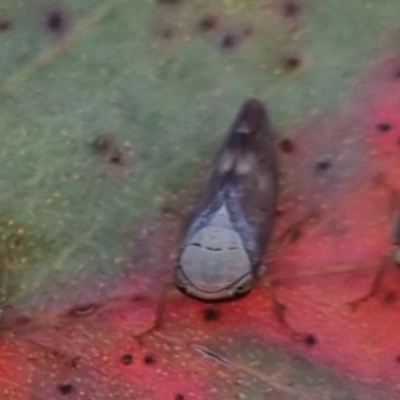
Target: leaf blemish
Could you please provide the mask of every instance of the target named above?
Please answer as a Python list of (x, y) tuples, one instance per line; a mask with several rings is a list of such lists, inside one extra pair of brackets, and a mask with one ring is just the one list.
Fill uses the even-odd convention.
[(16, 326), (23, 326), (28, 324), (32, 322), (32, 318), (26, 315), (23, 315), (19, 316), (15, 319), (14, 324)]
[(212, 307), (209, 307), (205, 309), (203, 315), (204, 320), (208, 322), (210, 321), (214, 321), (219, 320), (221, 315), (220, 311)]
[(185, 398), (183, 394), (179, 394), (179, 393), (175, 395), (175, 400), (184, 400)]
[(234, 48), (238, 45), (239, 41), (239, 36), (233, 33), (228, 33), (224, 35), (220, 43), (220, 47), (227, 50), (230, 50)]
[(293, 71), (297, 69), (301, 66), (302, 62), (302, 61), (299, 57), (293, 56), (292, 56), (285, 58), (283, 61), (284, 68), (289, 71)]
[(112, 152), (112, 153), (109, 158), (109, 162), (112, 164), (121, 165), (123, 164), (123, 158), (122, 153), (120, 150), (116, 149), (115, 148)]
[(283, 139), (279, 142), (279, 146), (282, 152), (287, 153), (291, 153), (295, 150), (295, 146), (293, 141), (289, 139)]
[(327, 160), (322, 160), (324, 161), (320, 161), (315, 164), (315, 169), (317, 172), (321, 172), (326, 171), (331, 168), (332, 164), (331, 162)]
[(170, 40), (171, 39), (174, 37), (174, 32), (172, 28), (166, 27), (167, 28), (163, 28), (161, 32), (161, 37), (164, 39)]
[(316, 345), (317, 343), (317, 339), (315, 335), (311, 334), (307, 334), (304, 339), (304, 343), (309, 347), (312, 347)]
[(395, 304), (398, 300), (398, 298), (397, 294), (393, 291), (388, 291), (385, 295), (383, 299), (383, 303), (386, 305), (391, 305)]
[(219, 18), (215, 15), (210, 13), (208, 14), (206, 14), (200, 19), (199, 24), (200, 29), (204, 31), (208, 31), (212, 30), (216, 28), (219, 22)]
[(380, 122), (382, 123), (378, 123), (376, 127), (381, 132), (387, 132), (391, 130), (392, 129), (392, 125), (390, 123), (384, 122)]
[(79, 363), (81, 358), (78, 356), (77, 356), (71, 359), (71, 367), (75, 369), (78, 368)]
[(5, 18), (1, 18), (0, 21), (0, 32), (5, 32), (11, 29), (13, 25), (13, 22), (9, 19)]
[(247, 27), (243, 28), (243, 35), (249, 37), (247, 36), (251, 36), (254, 32), (254, 29), (250, 26), (245, 26)]
[(300, 10), (300, 6), (297, 2), (293, 1), (288, 1), (284, 4), (283, 9), (283, 13), (285, 17), (290, 18), (296, 17), (299, 14)]
[(57, 35), (61, 35), (65, 33), (67, 29), (68, 25), (68, 17), (66, 12), (60, 9), (52, 9), (54, 10), (47, 11), (44, 16), (44, 24), (47, 30), (52, 34)]
[(113, 137), (109, 135), (98, 135), (90, 144), (90, 146), (94, 152), (100, 155), (107, 157), (107, 161), (111, 164), (118, 165), (124, 165), (124, 159), (123, 154), (118, 148), (115, 144), (115, 141)]
[(120, 360), (123, 365), (128, 366), (126, 365), (131, 365), (133, 361), (133, 357), (132, 354), (128, 353), (127, 353), (123, 355)]
[(60, 393), (64, 395), (68, 395), (72, 393), (74, 389), (74, 387), (70, 384), (59, 384), (57, 388)]
[(90, 145), (94, 152), (101, 154), (104, 154), (108, 152), (112, 149), (114, 145), (114, 141), (112, 137), (109, 135), (105, 134), (103, 135), (99, 135), (92, 141)]
[(289, 243), (293, 243), (299, 240), (302, 236), (302, 231), (300, 227), (296, 223), (292, 228), (290, 232), (288, 240), (289, 240)]
[(152, 355), (149, 354), (144, 357), (144, 363), (147, 365), (151, 365), (155, 363), (155, 359), (153, 355)]

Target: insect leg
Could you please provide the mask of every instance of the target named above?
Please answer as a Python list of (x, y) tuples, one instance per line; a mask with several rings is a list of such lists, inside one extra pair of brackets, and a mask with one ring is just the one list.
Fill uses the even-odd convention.
[(306, 234), (308, 235), (321, 225), (315, 223), (320, 217), (320, 212), (317, 210), (311, 210), (305, 215), (301, 218), (288, 226), (278, 237), (276, 240), (277, 245), (272, 254), (268, 259), (268, 261), (278, 258), (281, 253), (287, 248), (294, 243), (303, 238), (304, 227), (311, 226), (309, 232), (308, 230)]
[(379, 265), (378, 269), (375, 274), (372, 283), (368, 292), (363, 296), (347, 304), (355, 311), (363, 303), (369, 300), (376, 295), (380, 287), (389, 262), (388, 258), (386, 257)]
[(271, 299), (272, 303), (272, 310), (273, 314), (276, 319), (284, 328), (288, 330), (293, 340), (298, 340), (302, 338), (305, 334), (297, 331), (292, 328), (288, 322), (286, 318), (286, 314), (287, 306), (281, 302), (280, 302), (276, 292), (274, 288), (274, 285), (267, 281), (263, 286), (267, 288), (270, 294)]
[(385, 179), (381, 173), (375, 179), (374, 184), (383, 186), (388, 193), (388, 206), (390, 214), (395, 213), (394, 224), (392, 230), (392, 243), (395, 249), (393, 255), (386, 256), (381, 262), (372, 282), (370, 289), (367, 294), (349, 304), (354, 311), (360, 306), (359, 305), (367, 301), (376, 295), (381, 285), (383, 278), (388, 266), (390, 266), (393, 259), (397, 265), (400, 266), (400, 260), (398, 260), (400, 245), (400, 197), (398, 193)]
[(157, 299), (154, 322), (149, 328), (134, 337), (140, 342), (146, 335), (148, 335), (151, 333), (160, 329), (162, 325), (164, 313), (167, 301), (169, 295), (172, 291), (180, 294), (176, 289), (173, 281), (169, 281), (164, 287), (161, 291)]

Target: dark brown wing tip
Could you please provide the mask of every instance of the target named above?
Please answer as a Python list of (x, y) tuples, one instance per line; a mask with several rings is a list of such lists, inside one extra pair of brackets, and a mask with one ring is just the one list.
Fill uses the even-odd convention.
[(259, 100), (257, 98), (249, 97), (243, 102), (242, 109), (252, 109), (261, 111), (265, 112), (265, 109), (263, 103)]
[(233, 131), (236, 133), (246, 135), (253, 135), (260, 130), (260, 129), (268, 123), (266, 111), (264, 106), (262, 102), (255, 98), (247, 98), (244, 102), (238, 114), (233, 126)]

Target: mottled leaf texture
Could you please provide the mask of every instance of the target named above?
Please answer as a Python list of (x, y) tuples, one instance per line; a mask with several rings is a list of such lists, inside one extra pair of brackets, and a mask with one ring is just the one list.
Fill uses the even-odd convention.
[[(0, 307), (3, 311), (0, 324), (0, 400), (135, 400), (400, 400), (400, 337), (399, 324), (400, 272), (393, 255), (399, 210), (400, 164), (400, 1), (394, 0), (82, 0), (0, 0)], [(173, 286), (173, 270), (184, 224), (195, 204), (213, 157), (245, 98), (257, 98), (266, 107), (274, 132), (280, 172), (280, 188), (274, 230), (264, 262), (269, 267), (248, 296), (226, 303), (202, 303), (181, 294)]]

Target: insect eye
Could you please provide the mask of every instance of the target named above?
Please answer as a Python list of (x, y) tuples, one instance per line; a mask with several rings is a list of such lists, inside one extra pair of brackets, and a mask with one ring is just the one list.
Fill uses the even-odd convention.
[(246, 293), (251, 289), (252, 285), (252, 280), (250, 280), (241, 284), (235, 288), (235, 295), (241, 295)]

